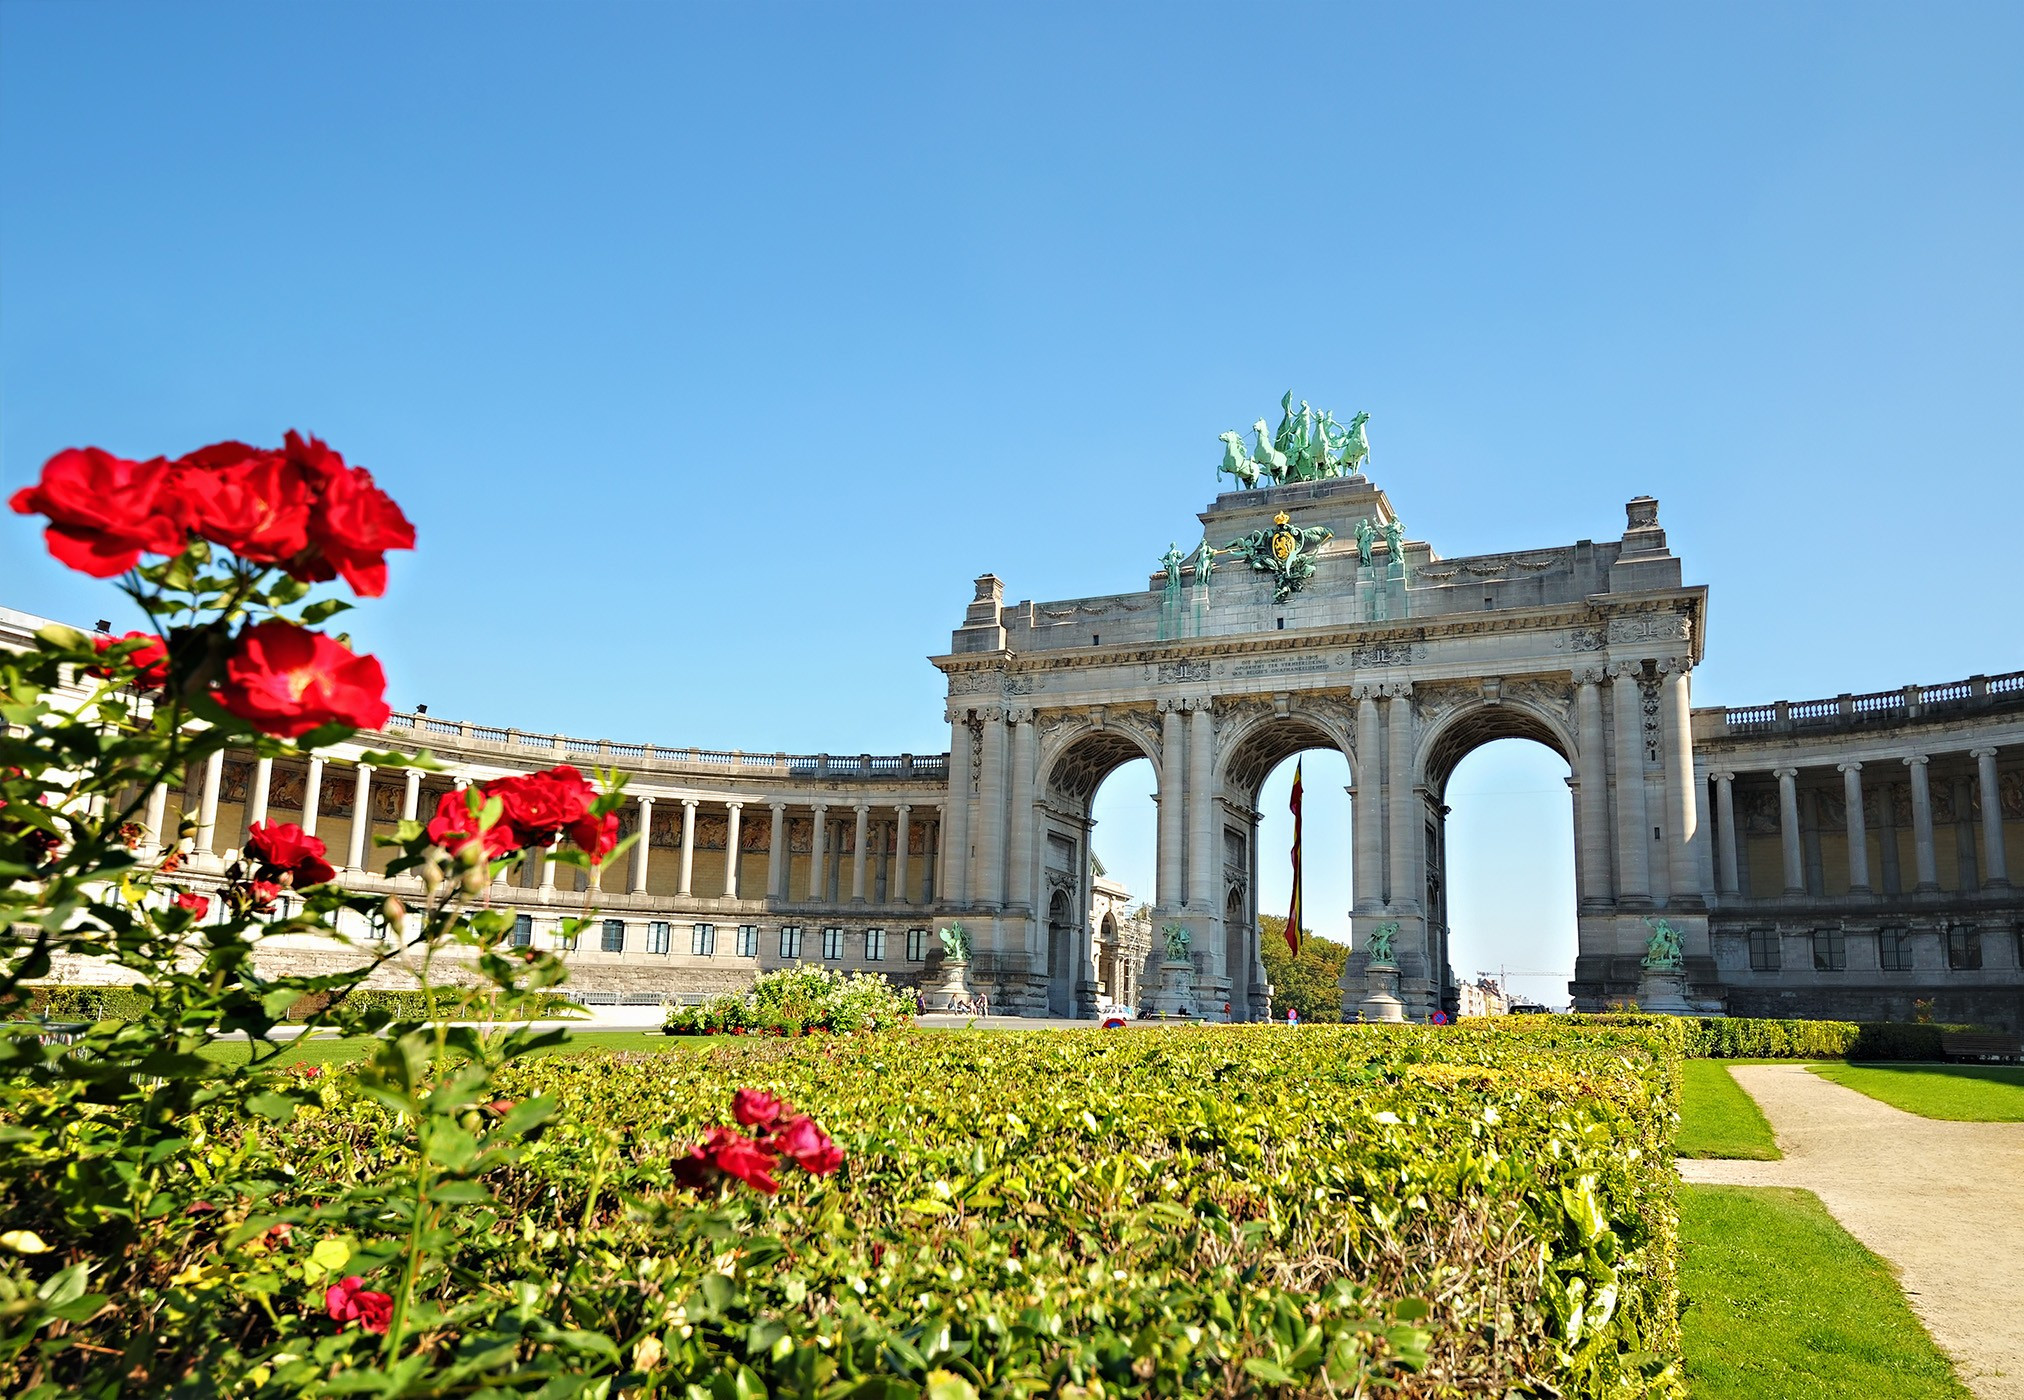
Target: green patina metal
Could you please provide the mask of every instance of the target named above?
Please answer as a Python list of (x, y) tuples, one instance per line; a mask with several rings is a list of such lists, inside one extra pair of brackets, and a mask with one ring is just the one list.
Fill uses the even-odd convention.
[(1170, 922), (1163, 926), (1162, 931), (1168, 961), (1185, 961), (1189, 956), (1191, 937), (1187, 929), (1178, 923)]
[(1217, 473), (1231, 475), (1242, 489), (1315, 481), (1358, 474), (1369, 457), (1369, 448), (1365, 428), (1369, 415), (1360, 411), (1345, 425), (1327, 411), (1316, 412), (1305, 399), (1295, 410), (1290, 389), (1282, 398), (1282, 416), (1278, 428), (1268, 436), (1266, 419), (1260, 418), (1253, 425), (1256, 447), (1247, 451), (1241, 435), (1234, 429), (1218, 435), (1226, 447)]
[(1368, 937), (1367, 960), (1368, 965), (1390, 966), (1394, 964), (1394, 940), (1400, 928), (1399, 921), (1387, 921), (1376, 926)]
[(1644, 921), (1652, 931), (1642, 963), (1644, 968), (1663, 971), (1675, 971), (1683, 968), (1683, 952), (1680, 937), (1667, 920), (1648, 916)]
[(1333, 537), (1333, 532), (1325, 527), (1296, 528), (1291, 525), (1289, 517), (1283, 512), (1276, 517), (1271, 527), (1258, 530), (1225, 546), (1218, 552), (1227, 553), (1245, 561), (1253, 570), (1271, 575), (1274, 581), (1273, 601), (1280, 602), (1299, 591), (1315, 573), (1316, 553), (1321, 545)]
[(970, 937), (962, 924), (958, 922), (938, 930), (938, 937), (942, 945), (946, 960), (950, 962), (968, 962), (971, 951)]

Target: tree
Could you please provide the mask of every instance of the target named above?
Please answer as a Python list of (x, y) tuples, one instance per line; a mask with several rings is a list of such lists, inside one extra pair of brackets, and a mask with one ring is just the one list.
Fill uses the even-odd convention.
[(1259, 919), (1263, 962), (1268, 979), (1274, 988), (1274, 1009), (1281, 1015), (1288, 1006), (1297, 1010), (1302, 1021), (1337, 1022), (1344, 1020), (1342, 990), (1339, 984), (1350, 949), (1347, 945), (1316, 936), (1303, 928), (1299, 958), (1294, 958), (1287, 946), (1285, 935), (1286, 919), (1265, 914)]

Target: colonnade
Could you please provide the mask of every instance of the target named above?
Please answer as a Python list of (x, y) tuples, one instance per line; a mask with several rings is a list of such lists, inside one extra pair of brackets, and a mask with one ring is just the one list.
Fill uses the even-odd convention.
[[(1957, 752), (1921, 750), (1882, 758), (1831, 760), (1842, 781), (1849, 894), (1862, 895), (1881, 893), (1870, 866), (1870, 835), (1865, 808), (1865, 774), (1904, 772), (1909, 789), (1914, 861), (1913, 893), (1935, 893), (1942, 890), (1930, 771), (1933, 758), (1959, 757)], [(1717, 893), (1727, 898), (1745, 898), (1734, 790), (1738, 780), (1765, 771), (1776, 780), (1783, 896), (1797, 897), (1819, 892), (1809, 888), (1799, 798), (1802, 765), (1787, 762), (1761, 771), (1728, 766), (1712, 769), (1717, 819), (1716, 863)], [(1965, 751), (1972, 763), (1980, 810), (1978, 879), (1960, 883), (1992, 891), (2011, 887), (1995, 744), (1980, 744)], [(1889, 834), (1879, 842), (1880, 855), (1890, 866), (1885, 884), (1903, 885), (1895, 868), (1898, 857), (1887, 797), (1883, 811)]]
[[(626, 873), (615, 882), (609, 869), (598, 872), (604, 893), (646, 896), (656, 856), (654, 810), (680, 804), (679, 836), (671, 852), (678, 871), (674, 889), (654, 892), (680, 899), (762, 900), (786, 904), (925, 906), (937, 898), (936, 854), (945, 806), (939, 801), (851, 801), (848, 793), (807, 798), (638, 792), (629, 799), (630, 829), (642, 835), (631, 847)], [(220, 838), (219, 819), (227, 754), (212, 753), (196, 772), (195, 826), (188, 852), (199, 868), (217, 865), (227, 851), (239, 847), (253, 824), (269, 819), (274, 785), (274, 759), (252, 757), (241, 831)], [(373, 793), (391, 781), (400, 784), (399, 819), (412, 820), (435, 806), (440, 787), (425, 793), (423, 770), (377, 771), (371, 763), (350, 764), (352, 811), (340, 862), (333, 847), (332, 863), (349, 875), (371, 874), (369, 833), (374, 820)], [(719, 888), (704, 891), (697, 880), (698, 812), (724, 817), (724, 864)], [(308, 835), (317, 835), (325, 817), (326, 758), (306, 756), (298, 823)], [(741, 869), (745, 852), (747, 807), (768, 821), (764, 888), (749, 888)], [(145, 807), (143, 840), (155, 851), (176, 838), (168, 817), (169, 788), (157, 786)], [(554, 890), (558, 863), (539, 850), (528, 853), (516, 882), (528, 888)], [(809, 822), (813, 840), (801, 881), (789, 883), (795, 861), (789, 838), (790, 821)], [(453, 788), (462, 789), (474, 779), (458, 774), (447, 778)], [(926, 854), (912, 852), (917, 834)]]

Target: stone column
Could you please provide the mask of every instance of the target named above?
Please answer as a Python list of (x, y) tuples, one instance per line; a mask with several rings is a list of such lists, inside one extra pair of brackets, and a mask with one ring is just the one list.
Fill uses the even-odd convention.
[(685, 897), (692, 895), (693, 873), (694, 835), (696, 815), (699, 799), (685, 797), (682, 801), (683, 809), (678, 894)]
[(1980, 798), (1984, 888), (2007, 888), (2010, 884), (2007, 874), (2005, 838), (1996, 763), (1997, 748), (1985, 745), (1972, 750), (1971, 754), (1977, 761)]
[[(1207, 696), (1193, 701), (1188, 744), (1191, 847), (1189, 855), (1189, 903), (1203, 916), (1214, 916), (1219, 906), (1217, 890), (1220, 861), (1216, 858), (1216, 817), (1213, 774), (1215, 744), (1212, 702)], [(1221, 963), (1221, 949), (1211, 949), (1213, 965)]]
[(1033, 709), (1021, 708), (1008, 712), (1011, 746), (1009, 786), (1010, 793), (1006, 903), (1026, 909), (1035, 907), (1035, 793), (1037, 761), (1037, 728)]
[(1378, 915), (1384, 908), (1383, 834), (1384, 830), (1384, 791), (1382, 779), (1382, 743), (1376, 686), (1364, 684), (1354, 688), (1357, 707), (1353, 790), (1353, 889), (1355, 913)]
[(221, 784), (224, 755), (221, 749), (209, 755), (206, 761), (200, 798), (199, 819), (195, 848), (198, 854), (208, 857), (215, 854), (214, 846), (217, 810)]
[(402, 821), (417, 821), (422, 777), (421, 771), (417, 769), (407, 769), (404, 773), (404, 790), (402, 810)]
[(253, 824), (267, 821), (270, 796), (273, 759), (261, 756), (257, 761), (246, 816), (246, 824), (249, 834)]
[(1637, 908), (1651, 905), (1649, 825), (1643, 769), (1644, 759), (1642, 699), (1639, 683), (1640, 663), (1624, 662), (1611, 666), (1615, 724), (1618, 897), (1621, 904)]
[(315, 835), (317, 829), (324, 762), (321, 758), (312, 756), (308, 759), (304, 793), (302, 818), (300, 824), (304, 834)]
[(811, 901), (820, 902), (826, 899), (826, 873), (828, 841), (827, 805), (818, 803), (812, 807), (812, 830), (813, 836), (807, 898)]
[(948, 803), (943, 820), (941, 897), (960, 907), (970, 898), (970, 877), (972, 774), (971, 768), (974, 738), (969, 726), (968, 712), (951, 710), (947, 716), (951, 725), (951, 742), (947, 778)]
[(986, 909), (997, 910), (1004, 905), (1008, 798), (1007, 792), (1008, 738), (1003, 708), (991, 707), (978, 711), (982, 721), (981, 761), (979, 783), (974, 896)]
[(741, 848), (742, 802), (727, 802), (727, 841), (724, 897), (728, 899), (739, 899)]
[(852, 903), (861, 905), (866, 902), (866, 867), (869, 830), (869, 804), (860, 803), (854, 805), (855, 817), (851, 896)]
[(150, 793), (147, 804), (145, 820), (146, 840), (158, 852), (165, 845), (163, 828), (166, 818), (166, 808), (168, 789), (166, 783), (157, 783)]
[(1697, 907), (1700, 903), (1701, 880), (1694, 853), (1699, 821), (1693, 768), (1690, 696), (1687, 662), (1682, 658), (1663, 663), (1660, 712), (1665, 756), (1670, 907)]
[(353, 809), (346, 864), (353, 872), (365, 869), (366, 836), (371, 824), (371, 779), (373, 768), (370, 764), (361, 763), (356, 766), (356, 778)]
[(1773, 771), (1779, 785), (1780, 815), (1780, 828), (1783, 862), (1783, 893), (1789, 896), (1806, 894), (1796, 792), (1796, 767), (1779, 767)]
[(786, 883), (788, 866), (786, 811), (786, 803), (775, 801), (770, 803), (771, 817), (767, 883), (768, 897), (776, 899), (785, 899), (787, 895)]
[(1421, 812), (1412, 776), (1415, 742), (1410, 683), (1395, 684), (1386, 706), (1390, 764), (1386, 785), (1386, 806), (1390, 821), (1390, 913), (1397, 914), (1421, 913), (1419, 864)]
[(646, 893), (649, 873), (649, 854), (654, 798), (641, 796), (636, 799), (638, 840), (633, 853), (633, 869), (631, 892), (635, 894)]
[(1844, 780), (1845, 824), (1849, 889), (1851, 893), (1869, 893), (1871, 889), (1866, 838), (1866, 830), (1860, 762), (1846, 762), (1836, 765)]
[(539, 888), (543, 890), (554, 890), (557, 865), (548, 848), (539, 848), (536, 854), (540, 869)]
[[(893, 880), (889, 884), (889, 901), (904, 904), (911, 904), (908, 880), (911, 805), (901, 803), (897, 808), (897, 814)], [(891, 899), (893, 887), (897, 887), (897, 900)]]
[(1935, 845), (1928, 774), (1928, 755), (1913, 755), (1902, 760), (1909, 767), (1917, 870), (1917, 892), (1938, 891)]
[(1178, 909), (1186, 900), (1182, 880), (1185, 821), (1185, 735), (1183, 714), (1176, 701), (1162, 701), (1162, 748), (1157, 820), (1157, 904), (1163, 909)]
[(1716, 783), (1717, 818), (1720, 829), (1718, 847), (1718, 889), (1721, 894), (1732, 895), (1740, 893), (1738, 849), (1733, 792), (1734, 772), (1718, 771), (1712, 775)]
[(1577, 818), (1583, 906), (1592, 909), (1606, 908), (1612, 901), (1608, 773), (1600, 683), (1605, 675), (1598, 667), (1576, 672), (1577, 746)]

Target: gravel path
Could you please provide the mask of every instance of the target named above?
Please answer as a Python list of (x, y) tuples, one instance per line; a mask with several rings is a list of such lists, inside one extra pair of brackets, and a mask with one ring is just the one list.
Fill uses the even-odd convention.
[(1965, 1383), (1980, 1400), (2024, 1400), (2024, 1123), (1941, 1122), (1917, 1117), (1819, 1077), (1800, 1065), (1735, 1066), (1730, 1070), (1768, 1116), (1784, 1161), (1679, 1160), (1682, 1179), (1696, 1183), (1798, 1187), (1813, 1191), (1843, 1228), (1896, 1268), (1910, 1304), (1938, 1344), (1953, 1357)]

